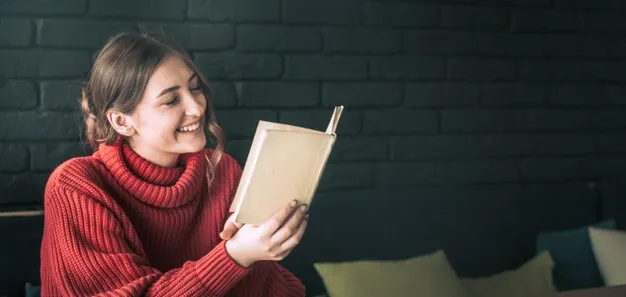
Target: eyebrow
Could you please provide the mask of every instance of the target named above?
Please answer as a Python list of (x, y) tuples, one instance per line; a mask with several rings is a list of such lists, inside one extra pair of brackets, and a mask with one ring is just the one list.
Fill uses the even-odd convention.
[[(181, 87), (177, 85), (175, 86), (174, 86), (167, 88), (160, 92), (157, 96), (157, 98), (162, 96), (168, 93), (176, 90), (180, 88)], [(197, 77), (197, 73), (193, 73), (188, 80), (188, 82), (191, 82), (193, 79)]]

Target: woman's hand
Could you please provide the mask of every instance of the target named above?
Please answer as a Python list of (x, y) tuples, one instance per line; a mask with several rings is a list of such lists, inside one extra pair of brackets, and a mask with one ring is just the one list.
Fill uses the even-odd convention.
[(272, 217), (262, 224), (257, 226), (248, 224), (241, 226), (234, 236), (226, 242), (226, 248), (231, 257), (242, 266), (247, 267), (258, 261), (267, 260), (279, 261), (285, 258), (299, 243), (303, 235), (306, 228), (308, 217), (305, 204), (298, 207), (296, 201), (292, 202), (275, 213)]

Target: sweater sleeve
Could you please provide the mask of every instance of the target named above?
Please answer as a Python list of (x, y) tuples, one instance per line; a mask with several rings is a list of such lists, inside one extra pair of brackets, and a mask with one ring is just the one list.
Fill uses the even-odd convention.
[(271, 276), (269, 279), (268, 289), (269, 289), (268, 295), (278, 297), (305, 297), (305, 287), (301, 281), (294, 275), (277, 262), (267, 262), (269, 273)]
[(141, 296), (223, 296), (249, 271), (233, 261), (227, 253), (224, 240), (207, 254), (196, 261), (188, 261), (180, 267), (169, 271), (160, 271), (150, 266), (141, 248), (128, 239), (130, 231), (124, 230), (119, 220), (110, 209), (101, 202), (80, 193), (58, 187), (46, 192), (45, 202), (44, 231), (41, 250), (42, 296), (87, 296), (97, 295), (133, 297)]

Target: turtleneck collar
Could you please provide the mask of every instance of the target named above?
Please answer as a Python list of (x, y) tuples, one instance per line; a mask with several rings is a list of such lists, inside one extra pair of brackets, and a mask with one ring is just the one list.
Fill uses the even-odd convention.
[(180, 155), (178, 165), (173, 168), (167, 168), (152, 163), (139, 155), (122, 139), (118, 138), (112, 145), (100, 144), (99, 148), (95, 155), (99, 157), (121, 186), (135, 198), (145, 203), (158, 207), (169, 208), (181, 206), (195, 198), (202, 188), (206, 179), (205, 159), (202, 155), (203, 151), (197, 153), (185, 154)]

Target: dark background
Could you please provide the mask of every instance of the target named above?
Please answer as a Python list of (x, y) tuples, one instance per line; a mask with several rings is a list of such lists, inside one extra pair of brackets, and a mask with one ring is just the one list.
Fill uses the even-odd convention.
[(88, 72), (93, 56), (108, 37), (120, 30), (162, 30), (187, 47), (206, 76), (214, 83), (219, 120), (230, 138), (228, 149), (243, 165), (258, 120), (278, 121), (324, 130), (335, 105), (342, 104), (346, 107), (339, 129), (339, 138), (319, 190), (326, 192), (352, 188), (360, 189), (441, 186), (453, 189), (460, 185), (547, 184), (615, 179), (626, 176), (626, 119), (625, 115), (626, 47), (626, 2), (618, 0), (473, 0), (375, 1), (351, 0), (204, 0), (172, 1), (0, 0), (0, 209), (40, 207), (45, 182), (52, 169), (69, 158), (90, 153), (81, 142), (77, 87)]

